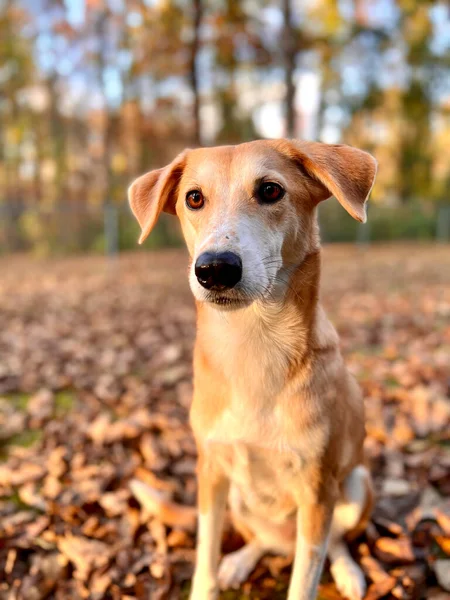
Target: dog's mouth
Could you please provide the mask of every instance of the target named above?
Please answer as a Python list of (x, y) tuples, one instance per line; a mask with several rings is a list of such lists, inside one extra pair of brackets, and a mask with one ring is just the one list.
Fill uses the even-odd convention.
[(217, 293), (212, 294), (210, 293), (205, 299), (206, 302), (215, 306), (223, 310), (232, 310), (242, 308), (250, 305), (253, 301), (253, 299), (248, 297), (242, 296), (233, 296)]

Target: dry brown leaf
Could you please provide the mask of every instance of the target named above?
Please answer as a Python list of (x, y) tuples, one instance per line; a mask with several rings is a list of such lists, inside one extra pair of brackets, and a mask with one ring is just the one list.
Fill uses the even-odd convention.
[(52, 417), (54, 410), (54, 395), (49, 389), (43, 389), (39, 391), (28, 400), (26, 412), (30, 415), (30, 426), (34, 428), (42, 425), (44, 421)]
[[(140, 480), (146, 484), (150, 487), (168, 494), (169, 498), (173, 493), (180, 491), (181, 486), (179, 482), (173, 478), (169, 480), (163, 480), (159, 478), (150, 471), (139, 467), (135, 472), (136, 479)], [(169, 463), (168, 459), (166, 462)]]
[[(4, 546), (0, 548), (0, 567), (8, 570), (0, 585), (0, 596), (29, 600), (77, 598), (123, 600), (127, 598), (178, 600), (191, 576), (195, 559), (195, 529), (172, 530), (146, 513), (143, 503), (130, 491), (129, 482), (137, 479), (159, 493), (150, 502), (176, 498), (193, 525), (195, 518), (196, 483), (194, 469), (197, 449), (186, 418), (192, 397), (190, 354), (195, 334), (195, 312), (185, 273), (185, 259), (176, 251), (159, 255), (148, 269), (148, 255), (119, 257), (120, 268), (110, 277), (102, 259), (64, 259), (24, 278), (25, 267), (15, 270), (8, 285), (3, 268), (0, 292), (0, 428), (5, 459), (0, 462), (0, 532)], [(446, 325), (450, 314), (449, 255), (424, 248), (416, 256), (399, 246), (394, 253), (381, 248), (367, 250), (363, 268), (360, 254), (336, 245), (331, 252), (325, 248), (323, 298), (338, 328), (346, 361), (362, 385), (367, 402), (368, 437), (365, 445), (377, 491), (375, 513), (365, 535), (351, 546), (373, 583), (368, 598), (447, 600), (449, 592), (437, 587), (432, 564), (443, 558), (450, 532), (449, 372), (450, 331)], [(261, 600), (273, 600), (278, 587), (288, 588), (287, 560), (273, 557), (261, 561), (243, 589)], [(392, 548), (395, 538), (408, 539), (417, 559), (413, 564), (393, 567), (405, 560), (404, 548)], [(71, 536), (84, 541), (69, 557), (59, 551), (59, 542)], [(243, 541), (231, 530), (225, 534), (223, 551), (235, 550)], [(327, 598), (339, 600), (334, 584), (320, 586)], [(22, 500), (39, 508), (21, 511)], [(176, 510), (178, 523), (179, 507), (168, 502), (163, 509)], [(17, 436), (12, 446), (4, 437)], [(345, 264), (346, 278), (337, 276)], [(419, 431), (427, 437), (411, 439)], [(400, 529), (407, 516), (408, 528)], [(399, 268), (406, 275), (398, 280)]]
[(14, 408), (6, 399), (0, 398), (0, 442), (9, 439), (13, 436), (20, 433), (24, 430), (26, 418), (23, 413), (14, 409)]
[(58, 548), (63, 555), (74, 564), (75, 570), (74, 576), (85, 582), (93, 569), (104, 567), (108, 562), (113, 549), (111, 546), (97, 540), (92, 540), (85, 537), (77, 536), (71, 534), (67, 534), (57, 540)]
[(0, 465), (0, 484), (3, 485), (20, 486), (28, 482), (39, 480), (44, 476), (46, 472), (45, 468), (41, 465), (30, 462), (22, 462), (18, 468), (11, 468), (6, 465)]
[(396, 584), (396, 577), (390, 577), (380, 580), (371, 584), (368, 589), (365, 596), (365, 600), (378, 600), (388, 595), (392, 590)]
[(95, 575), (92, 579), (90, 586), (90, 597), (93, 600), (102, 600), (105, 596), (105, 594), (112, 582), (110, 574), (108, 572), (101, 574)]
[(195, 527), (197, 512), (195, 508), (180, 505), (176, 505), (167, 500), (161, 492), (152, 488), (139, 480), (135, 479), (129, 482), (131, 491), (148, 515), (155, 516), (168, 525), (174, 525), (185, 528), (192, 531)]
[(44, 512), (47, 510), (47, 504), (40, 494), (38, 493), (36, 484), (33, 482), (29, 482), (20, 486), (18, 494), (22, 502), (27, 505), (37, 509)]
[(392, 576), (397, 578), (396, 592), (392, 592), (394, 596), (413, 600), (417, 600), (423, 596), (426, 586), (427, 567), (423, 564), (413, 564), (415, 565), (406, 566), (394, 569), (390, 572)]
[(450, 536), (450, 514), (448, 514), (442, 510), (437, 509), (435, 512), (437, 521), (442, 530), (446, 536)]
[(159, 555), (154, 555), (151, 563), (149, 567), (151, 575), (156, 579), (160, 579), (166, 576), (168, 571), (168, 566), (167, 557)]
[(440, 547), (443, 552), (449, 556), (450, 556), (450, 537), (443, 536), (439, 535), (436, 535), (434, 539)]
[(380, 562), (368, 554), (367, 556), (361, 557), (360, 562), (363, 569), (368, 578), (374, 583), (378, 583), (382, 582), (388, 578), (392, 578), (390, 576), (383, 567)]
[(378, 529), (384, 534), (388, 534), (392, 536), (399, 537), (405, 533), (403, 527), (399, 524), (382, 517), (375, 517), (373, 520)]
[(174, 547), (187, 546), (191, 545), (191, 539), (185, 530), (177, 529), (173, 529), (167, 537), (167, 542), (168, 546), (172, 548)]
[(130, 494), (127, 489), (122, 489), (115, 492), (105, 492), (100, 495), (99, 499), (99, 503), (102, 507), (108, 517), (113, 517), (122, 515), (126, 510), (128, 506), (128, 501)]
[(409, 538), (405, 537), (396, 539), (384, 537), (380, 537), (375, 544), (375, 554), (381, 561), (387, 564), (409, 564), (415, 562), (415, 555)]

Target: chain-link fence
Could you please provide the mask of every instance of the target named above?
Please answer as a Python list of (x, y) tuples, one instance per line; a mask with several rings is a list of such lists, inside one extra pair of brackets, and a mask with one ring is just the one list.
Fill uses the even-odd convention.
[[(104, 206), (90, 207), (71, 204), (62, 204), (52, 208), (39, 207), (27, 208), (12, 203), (0, 205), (0, 253), (29, 252), (40, 255), (83, 253), (104, 253), (114, 255), (121, 251), (138, 248), (139, 229), (126, 204), (119, 206), (109, 204)], [(337, 202), (327, 202), (322, 205), (319, 212), (322, 242), (370, 243), (380, 241), (411, 240), (450, 242), (450, 205), (424, 207), (420, 205), (389, 207), (370, 204), (368, 222), (363, 225), (351, 219)], [(177, 219), (163, 214), (157, 226), (146, 242), (144, 248), (167, 247), (182, 244)]]

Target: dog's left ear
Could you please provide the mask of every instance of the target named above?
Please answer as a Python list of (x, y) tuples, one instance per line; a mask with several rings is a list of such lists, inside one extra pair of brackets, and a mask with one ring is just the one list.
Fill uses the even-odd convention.
[(333, 195), (353, 218), (361, 222), (366, 222), (366, 202), (373, 186), (377, 170), (377, 162), (375, 158), (366, 152), (346, 145), (333, 145), (315, 142), (304, 142), (293, 140), (289, 140), (291, 158), (295, 158), (313, 181), (315, 199), (319, 202), (328, 198)]
[(173, 162), (163, 168), (151, 171), (143, 175), (134, 181), (128, 189), (128, 198), (131, 209), (141, 228), (141, 235), (139, 239), (139, 245), (145, 240), (155, 225), (159, 216), (162, 211), (172, 214), (176, 214), (175, 209), (177, 188), (185, 165), (187, 150), (185, 150), (175, 158)]

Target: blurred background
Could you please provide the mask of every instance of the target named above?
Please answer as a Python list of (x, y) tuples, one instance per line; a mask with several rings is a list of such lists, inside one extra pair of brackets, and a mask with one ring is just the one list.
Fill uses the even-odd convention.
[[(187, 418), (192, 395), (192, 350), (195, 334), (195, 309), (186, 274), (187, 258), (174, 217), (164, 216), (143, 247), (137, 247), (138, 229), (126, 202), (126, 189), (135, 176), (164, 165), (185, 147), (240, 142), (260, 137), (291, 136), (334, 143), (347, 142), (372, 152), (380, 163), (365, 225), (357, 224), (334, 199), (321, 204), (319, 218), (324, 242), (321, 299), (338, 332), (346, 363), (361, 385), (366, 403), (367, 453), (378, 499), (368, 530), (350, 546), (366, 574), (370, 600), (449, 600), (450, 583), (450, 8), (447, 2), (403, 0), (0, 0), (0, 600), (187, 600), (195, 556), (195, 532), (166, 524), (154, 516), (155, 493), (192, 507), (196, 501), (196, 450)], [(286, 600), (290, 560), (266, 556), (240, 591), (223, 593), (221, 600)], [(319, 600), (341, 600), (325, 568)], [(225, 552), (237, 549), (243, 540), (227, 525), (222, 546)]]
[[(260, 137), (296, 137), (356, 145), (374, 153), (380, 164), (367, 227), (359, 227), (334, 203), (325, 203), (320, 214), (324, 241), (356, 241), (407, 239), (450, 239), (450, 9), (448, 3), (411, 0), (297, 0), (255, 1), (211, 0), (0, 0), (0, 252), (31, 251), (40, 254), (128, 249), (135, 246), (137, 231), (126, 207), (125, 190), (134, 176), (169, 162), (183, 147), (236, 143)], [(179, 244), (178, 232), (171, 220), (164, 220), (148, 242), (154, 246)]]

